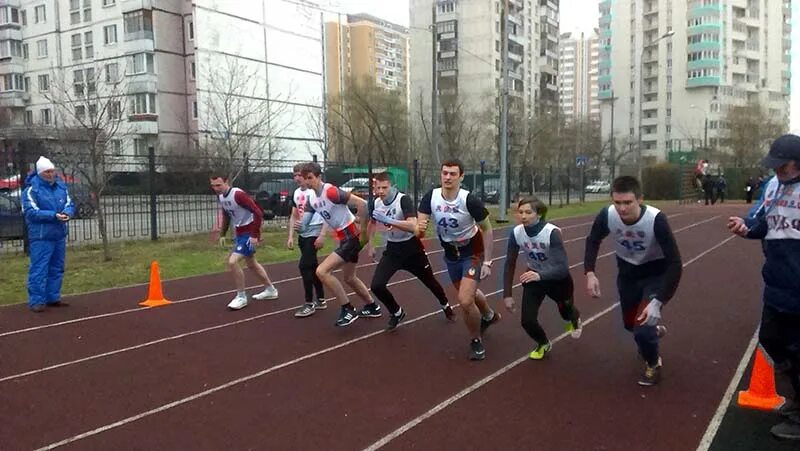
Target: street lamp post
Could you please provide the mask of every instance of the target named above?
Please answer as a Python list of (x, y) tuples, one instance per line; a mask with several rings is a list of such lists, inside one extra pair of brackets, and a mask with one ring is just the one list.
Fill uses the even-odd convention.
[[(643, 115), (644, 85), (643, 62), (646, 45), (642, 44), (642, 49), (640, 54), (639, 69), (639, 121), (638, 125), (639, 127), (637, 153), (637, 171), (640, 182), (642, 177), (642, 148), (643, 144), (642, 133), (643, 129), (642, 124)], [(654, 45), (664, 39), (671, 38), (675, 33), (672, 29), (662, 35), (657, 39), (648, 44), (648, 46)], [(644, 40), (644, 35), (642, 39)]]

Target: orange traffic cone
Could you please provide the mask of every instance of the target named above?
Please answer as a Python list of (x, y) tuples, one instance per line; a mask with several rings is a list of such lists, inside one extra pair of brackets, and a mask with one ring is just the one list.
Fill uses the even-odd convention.
[(151, 307), (163, 306), (171, 303), (171, 301), (166, 300), (163, 295), (158, 266), (158, 262), (152, 261), (150, 269), (150, 278), (147, 298), (143, 301), (139, 303), (140, 306)]
[(776, 410), (782, 406), (785, 400), (783, 397), (777, 395), (775, 385), (774, 371), (770, 364), (767, 360), (759, 346), (756, 350), (751, 376), (749, 388), (745, 391), (740, 391), (738, 395), (738, 405), (742, 407), (768, 411)]

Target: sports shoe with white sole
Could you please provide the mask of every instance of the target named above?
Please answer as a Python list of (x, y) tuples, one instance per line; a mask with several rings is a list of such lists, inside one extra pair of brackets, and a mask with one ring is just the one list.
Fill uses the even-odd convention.
[(316, 309), (313, 303), (305, 303), (302, 307), (295, 312), (294, 316), (298, 318), (302, 318), (310, 316), (314, 314)]
[(349, 309), (343, 306), (341, 306), (340, 314), (335, 324), (338, 327), (344, 327), (349, 325), (356, 321), (359, 317), (358, 313), (353, 309)]
[(565, 331), (568, 332), (573, 339), (579, 339), (582, 333), (582, 321), (579, 317), (574, 323), (571, 321), (567, 322), (565, 327)]
[(258, 300), (272, 300), (278, 298), (278, 290), (274, 286), (265, 287), (263, 291), (252, 296), (253, 299)]
[(229, 309), (234, 310), (238, 310), (243, 308), (247, 306), (248, 302), (247, 298), (244, 296), (239, 296), (237, 295), (227, 306)]
[(314, 299), (313, 303), (315, 310), (322, 310), (327, 309), (328, 305), (327, 301), (326, 300)]
[(645, 369), (641, 377), (638, 381), (638, 384), (642, 386), (653, 386), (659, 383), (661, 379), (662, 360), (659, 356), (657, 363), (652, 367), (647, 364), (645, 365)]
[(485, 359), (485, 349), (481, 341), (482, 340), (473, 339), (470, 344), (470, 349), (469, 360), (476, 360), (480, 361)]

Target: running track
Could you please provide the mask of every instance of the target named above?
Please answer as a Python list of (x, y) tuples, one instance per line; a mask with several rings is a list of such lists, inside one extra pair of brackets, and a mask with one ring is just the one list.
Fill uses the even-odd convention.
[[(254, 302), (241, 312), (227, 312), (231, 282), (226, 273), (165, 282), (164, 292), (175, 304), (150, 310), (136, 307), (147, 288), (140, 286), (115, 289), (70, 298), (71, 307), (33, 316), (23, 305), (0, 308), (0, 449), (194, 449), (198, 450), (291, 449), (428, 449), (687, 450), (697, 448), (751, 340), (760, 315), (760, 249), (758, 243), (731, 238), (724, 227), (726, 218), (745, 209), (737, 205), (708, 207), (688, 206), (666, 208), (686, 266), (678, 293), (663, 313), (670, 332), (662, 343), (664, 381), (653, 389), (636, 385), (641, 368), (632, 339), (622, 328), (615, 296), (615, 262), (606, 243), (597, 266), (603, 290), (602, 299), (591, 299), (583, 291), (582, 261), (584, 241), (592, 216), (560, 220), (576, 286), (576, 301), (586, 324), (581, 340), (560, 336), (563, 325), (552, 303), (544, 303), (540, 317), (554, 344), (553, 352), (541, 363), (524, 359), (532, 344), (519, 325), (519, 317), (504, 311), (498, 292), (508, 231), (496, 232), (494, 274), (481, 285), (504, 320), (486, 333), (487, 360), (480, 362), (467, 361), (468, 340), (463, 323), (446, 323), (432, 296), (406, 273), (395, 275), (393, 291), (409, 315), (395, 333), (382, 332), (387, 319), (360, 319), (347, 328), (335, 328), (336, 307), (299, 321), (291, 315), (303, 300), (294, 262), (267, 267), (281, 294), (279, 301)], [(364, 264), (358, 274), (368, 283), (375, 265)], [(435, 271), (443, 270), (440, 251), (430, 256)]]

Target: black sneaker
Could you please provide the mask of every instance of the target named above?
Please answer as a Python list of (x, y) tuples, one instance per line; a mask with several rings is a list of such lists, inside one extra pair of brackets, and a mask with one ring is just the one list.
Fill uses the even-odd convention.
[(795, 416), (800, 417), (800, 401), (795, 401), (791, 399), (787, 399), (783, 405), (778, 409), (778, 413), (785, 418), (789, 418)]
[(495, 311), (491, 319), (487, 320), (482, 317), (480, 324), (480, 330), (482, 336), (488, 328), (492, 325), (498, 322), (501, 318), (500, 313)]
[(485, 356), (485, 349), (483, 345), (481, 340), (477, 340), (473, 339), (470, 345), (470, 351), (469, 360), (484, 360)]
[(791, 418), (787, 420), (774, 426), (770, 430), (771, 434), (777, 438), (787, 440), (800, 440), (800, 422), (793, 421)]
[(452, 322), (456, 321), (456, 315), (452, 307), (453, 306), (447, 305), (442, 307), (442, 309), (447, 320), (448, 321)]
[(340, 314), (335, 324), (338, 327), (342, 327), (347, 326), (351, 324), (358, 319), (359, 316), (354, 309), (347, 309), (344, 305), (341, 309)]
[(358, 316), (365, 317), (375, 318), (382, 317), (381, 306), (375, 302), (366, 305), (358, 312)]
[(396, 314), (390, 314), (390, 318), (387, 326), (387, 330), (394, 330), (405, 317), (406, 313), (402, 309)]
[(646, 363), (645, 368), (641, 378), (639, 379), (638, 384), (642, 386), (651, 386), (655, 385), (659, 383), (661, 378), (662, 361), (659, 357), (657, 364), (651, 367)]

